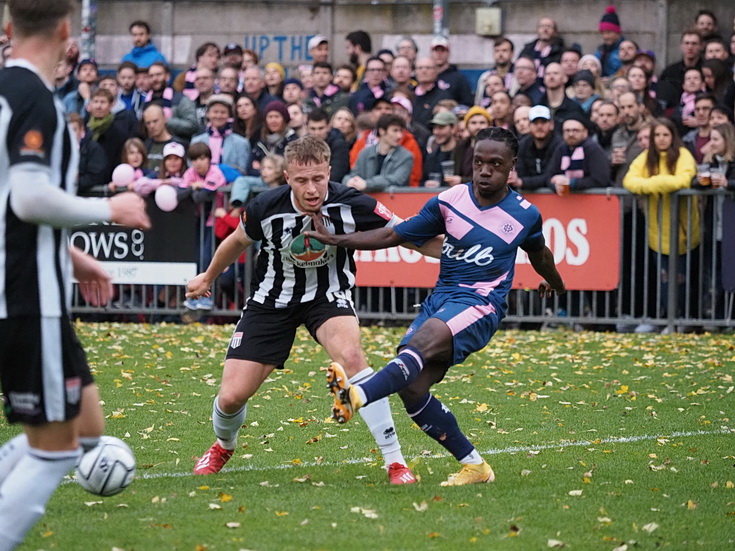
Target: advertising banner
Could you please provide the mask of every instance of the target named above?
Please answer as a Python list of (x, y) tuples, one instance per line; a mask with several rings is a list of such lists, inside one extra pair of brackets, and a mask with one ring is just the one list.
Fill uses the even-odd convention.
[[(617, 196), (591, 195), (573, 195), (564, 197), (542, 194), (533, 194), (525, 197), (540, 209), (544, 222), (543, 229), (547, 244), (553, 253), (557, 266), (569, 290), (612, 290), (618, 287), (620, 266), (620, 205)], [(357, 270), (357, 285), (365, 287), (434, 287), (439, 269), (439, 261), (403, 247), (374, 251), (356, 251)], [(407, 218), (417, 213), (433, 193), (383, 193), (371, 194), (401, 218)], [(525, 253), (519, 249), (513, 286), (517, 289), (537, 287), (541, 279), (532, 268)]]
[(130, 284), (184, 285), (197, 274), (196, 257), (199, 224), (192, 201), (183, 202), (172, 212), (161, 211), (150, 198), (147, 202), (147, 211), (152, 221), (152, 229), (146, 232), (107, 223), (73, 228), (70, 232), (70, 241), (72, 245), (97, 258), (113, 279), (113, 283)]

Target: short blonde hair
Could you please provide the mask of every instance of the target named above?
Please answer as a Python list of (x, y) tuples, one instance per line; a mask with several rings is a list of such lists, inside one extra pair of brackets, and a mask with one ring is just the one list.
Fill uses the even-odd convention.
[(331, 152), (329, 147), (325, 141), (315, 136), (308, 135), (291, 142), (285, 149), (285, 159), (287, 165), (296, 164), (300, 165), (329, 163), (331, 159)]

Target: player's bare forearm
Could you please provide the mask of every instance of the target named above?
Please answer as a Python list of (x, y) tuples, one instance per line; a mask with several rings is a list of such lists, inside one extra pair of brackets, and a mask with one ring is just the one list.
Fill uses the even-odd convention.
[(441, 256), (444, 237), (443, 235), (439, 235), (426, 242), (420, 247), (408, 242), (403, 243), (402, 246), (409, 249), (415, 250), (423, 254), (423, 255), (439, 259)]
[(252, 243), (245, 234), (241, 227), (238, 227), (216, 249), (210, 264), (205, 273), (209, 281), (211, 282), (233, 263), (237, 261), (240, 256), (247, 248)]
[[(562, 278), (555, 266), (553, 254), (548, 247), (544, 247), (542, 250), (528, 253), (529, 259), (534, 270), (545, 280), (544, 283), (548, 283), (549, 290), (553, 290), (560, 295), (566, 292), (565, 286)], [(543, 282), (539, 289), (540, 292), (547, 290), (542, 290)]]
[(314, 230), (303, 232), (307, 236), (316, 239), (324, 244), (333, 245), (349, 249), (366, 250), (372, 250), (386, 248), (403, 244), (404, 240), (390, 227), (385, 227), (367, 231), (336, 235), (329, 232), (323, 225), (319, 216), (311, 215)]

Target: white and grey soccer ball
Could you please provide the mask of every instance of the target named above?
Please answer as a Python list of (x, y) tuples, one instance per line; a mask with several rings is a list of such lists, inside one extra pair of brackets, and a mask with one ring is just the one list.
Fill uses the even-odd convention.
[(102, 436), (98, 445), (84, 454), (76, 470), (75, 477), (82, 488), (94, 495), (103, 496), (113, 496), (123, 491), (133, 480), (136, 469), (136, 459), (130, 447), (124, 442), (118, 438), (110, 436)]

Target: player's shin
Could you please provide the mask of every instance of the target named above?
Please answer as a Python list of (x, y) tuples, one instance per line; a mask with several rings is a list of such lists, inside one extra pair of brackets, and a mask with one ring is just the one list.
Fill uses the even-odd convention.
[[(390, 465), (394, 463), (406, 464), (395, 429), (389, 403), (386, 397), (358, 410), (380, 448), (386, 465)], [(373, 377), (376, 373), (370, 368), (366, 368), (352, 377), (349, 382), (354, 385), (362, 384)]]
[(360, 389), (364, 392), (367, 404), (397, 392), (408, 386), (419, 374), (423, 368), (424, 361), (420, 351), (408, 345), (402, 350), (400, 354), (379, 371), (369, 380), (359, 385)]
[[(461, 431), (455, 417), (448, 408), (432, 395), (428, 393), (412, 404), (406, 406), (406, 411), (413, 421), (429, 436), (439, 443), (459, 461), (469, 456), (475, 451), (474, 447)], [(483, 460), (478, 456), (480, 464)]]
[(214, 432), (220, 445), (226, 450), (234, 450), (237, 444), (237, 440), (238, 432), (245, 420), (247, 411), (247, 405), (245, 405), (238, 411), (232, 414), (228, 414), (222, 411), (218, 404), (217, 396), (214, 401), (212, 417)]
[(44, 514), (47, 502), (65, 475), (75, 467), (81, 454), (81, 449), (62, 451), (46, 451), (28, 448), (19, 461), (16, 467), (0, 487), (0, 550), (4, 551), (14, 549), (24, 538), (26, 534)]

